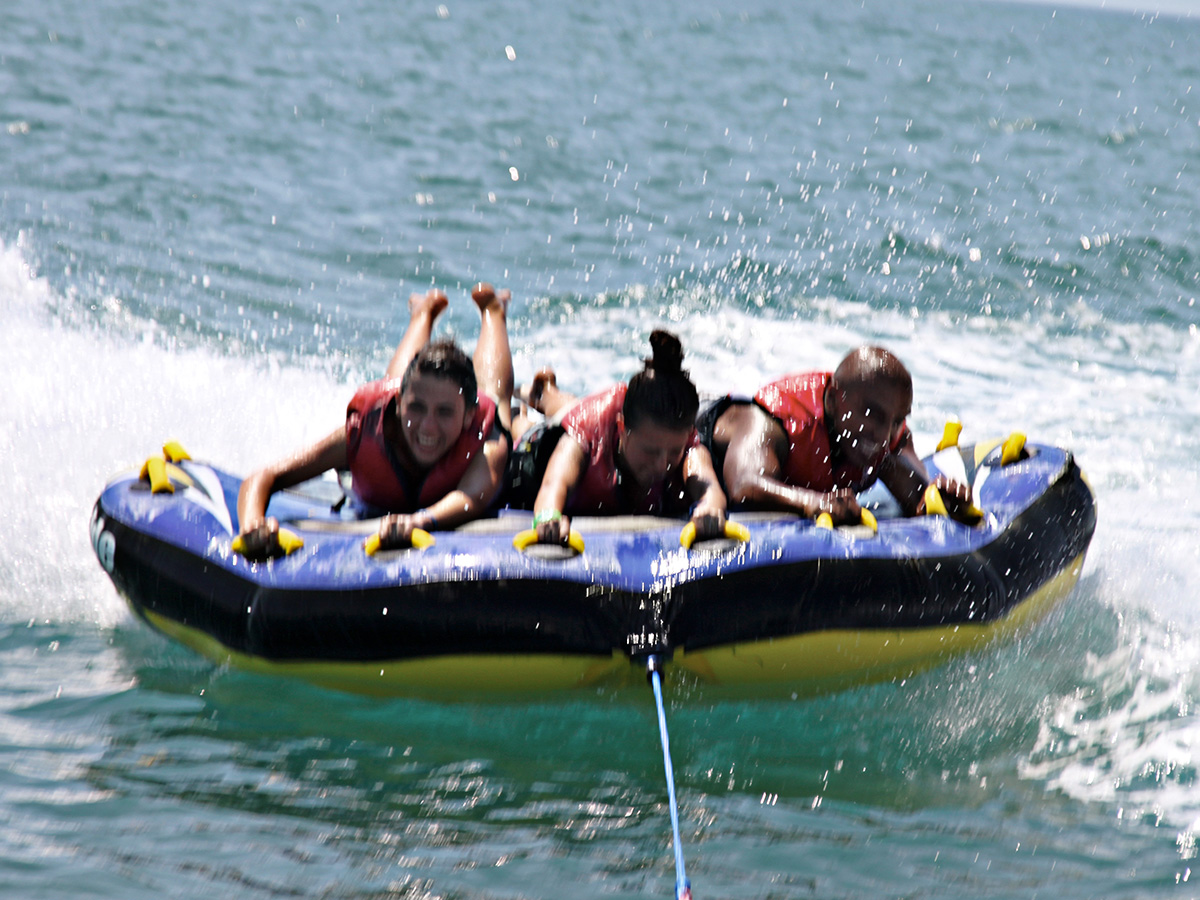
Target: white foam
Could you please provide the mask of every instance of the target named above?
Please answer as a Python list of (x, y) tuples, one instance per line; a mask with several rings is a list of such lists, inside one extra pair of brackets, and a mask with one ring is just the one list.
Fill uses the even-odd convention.
[(1049, 699), (1041, 718), (1037, 743), (1030, 757), (1021, 764), (1021, 775), (1046, 782), (1046, 787), (1085, 802), (1103, 802), (1115, 808), (1118, 818), (1161, 820), (1180, 829), (1179, 841), (1186, 859), (1195, 856), (1195, 836), (1200, 824), (1200, 796), (1194, 782), (1200, 743), (1200, 720), (1194, 711), (1200, 655), (1194, 633), (1177, 631), (1150, 617), (1137, 616), (1124, 623), (1118, 646), (1111, 653), (1090, 658), (1085, 665), (1088, 688)]
[(5, 448), (0, 467), (0, 490), (7, 508), (0, 518), (0, 569), (4, 586), (1, 598), (9, 619), (93, 620), (107, 625), (123, 614), (123, 608), (92, 555), (87, 526), (91, 508), (105, 481), (118, 471), (136, 467), (170, 438), (180, 440), (194, 456), (219, 461), (240, 472), (333, 430), (342, 416), (348, 388), (317, 372), (260, 369), (242, 360), (223, 358), (202, 350), (171, 352), (150, 339), (135, 342), (91, 328), (66, 326), (49, 311), (71, 301), (56, 295), (46, 280), (33, 273), (18, 247), (0, 246), (0, 304), (6, 327), (0, 331), (0, 411)]

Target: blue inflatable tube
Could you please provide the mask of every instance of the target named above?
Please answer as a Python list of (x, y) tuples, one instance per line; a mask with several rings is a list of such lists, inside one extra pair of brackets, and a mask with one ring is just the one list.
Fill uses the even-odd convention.
[(336, 688), (377, 694), (546, 689), (641, 677), (645, 667), (630, 665), (653, 653), (705, 682), (754, 688), (818, 689), (907, 674), (1032, 624), (1074, 586), (1096, 523), (1093, 495), (1068, 450), (1029, 443), (1010, 461), (1006, 445), (995, 443), (943, 450), (926, 461), (930, 469), (971, 483), (985, 520), (970, 527), (939, 516), (880, 519), (877, 532), (865, 527), (830, 529), (789, 515), (733, 514), (749, 536), (682, 546), (683, 521), (648, 518), (574, 519), (584, 552), (535, 546), (519, 551), (513, 538), (531, 526), (529, 513), (510, 512), (451, 531), (435, 531), (431, 547), (367, 554), (363, 545), (379, 524), (338, 506), (336, 484), (328, 482), (274, 495), (268, 512), (303, 543), (293, 554), (253, 563), (232, 550), (240, 479), (218, 468), (170, 454), (107, 484), (94, 507), (91, 529), (97, 557), (135, 613), (167, 635), (221, 663), (306, 678)]

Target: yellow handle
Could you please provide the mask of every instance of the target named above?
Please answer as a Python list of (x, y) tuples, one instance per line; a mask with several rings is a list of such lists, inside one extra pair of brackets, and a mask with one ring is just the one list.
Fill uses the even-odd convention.
[(191, 456), (181, 444), (179, 441), (168, 441), (163, 447), (163, 455), (169, 461), (175, 463), (185, 460), (190, 460)]
[(963, 426), (960, 421), (950, 420), (945, 423), (942, 437), (936, 448), (937, 452), (952, 447), (957, 447)]
[[(415, 527), (410, 534), (410, 546), (415, 549), (424, 550), (435, 545), (436, 539), (428, 531)], [(374, 556), (381, 548), (381, 541), (378, 531), (367, 538), (363, 545), (364, 552), (369, 556)]]
[(935, 485), (931, 483), (927, 487), (924, 493), (925, 511), (925, 515), (935, 515), (948, 516), (949, 514), (939, 490)]
[[(868, 509), (862, 508), (860, 514), (860, 520), (861, 524), (869, 528), (874, 533), (878, 533), (878, 523), (876, 518)], [(834, 529), (833, 520), (831, 514), (827, 512), (822, 512), (816, 518), (815, 522), (817, 527), (828, 529)]]
[[(280, 528), (278, 532), (278, 543), (285, 556), (289, 555), (304, 546), (303, 539), (293, 532)], [(245, 544), (242, 536), (238, 535), (231, 543), (231, 549), (238, 554), (245, 556)]]
[[(925, 515), (935, 515), (950, 516), (941, 494), (936, 485), (931, 483), (927, 487), (924, 494), (925, 510)], [(975, 521), (981, 520), (984, 516), (983, 511), (972, 502), (962, 511), (965, 516)]]
[(1019, 432), (1014, 432), (1004, 441), (1001, 456), (1001, 465), (1005, 466), (1020, 460), (1025, 446), (1026, 436)]
[[(723, 532), (723, 537), (741, 542), (747, 542), (750, 538), (750, 530), (742, 524), (726, 520)], [(691, 549), (697, 535), (697, 531), (694, 523), (688, 522), (681, 531), (679, 539), (681, 546), (685, 549)]]
[[(529, 529), (518, 533), (514, 538), (513, 543), (514, 548), (523, 552), (530, 546), (539, 543), (537, 529)], [(584, 553), (585, 545), (582, 536), (572, 528), (568, 535), (567, 545), (579, 554)]]
[(285, 555), (289, 555), (295, 551), (301, 549), (304, 545), (304, 541), (296, 534), (280, 527), (278, 534), (278, 539), (280, 546), (283, 550)]
[(149, 481), (152, 493), (174, 493), (174, 487), (171, 483), (166, 470), (166, 460), (160, 456), (147, 458), (139, 473), (139, 479), (144, 479)]

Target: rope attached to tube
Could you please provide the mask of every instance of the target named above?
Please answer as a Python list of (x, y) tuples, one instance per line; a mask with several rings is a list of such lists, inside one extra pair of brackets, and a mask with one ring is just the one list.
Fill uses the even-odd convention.
[(652, 685), (656, 702), (660, 735), (668, 793), (669, 805), (673, 836), (676, 876), (676, 900), (692, 900), (690, 883), (686, 876), (679, 826), (672, 761), (670, 756), (668, 731), (662, 695), (661, 668), (662, 663), (659, 656), (652, 655), (647, 658), (647, 672)]

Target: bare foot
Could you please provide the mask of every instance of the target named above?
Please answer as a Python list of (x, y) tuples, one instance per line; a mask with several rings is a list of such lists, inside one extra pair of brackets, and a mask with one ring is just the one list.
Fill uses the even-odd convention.
[(414, 293), (410, 294), (409, 301), (410, 317), (415, 318), (421, 315), (428, 315), (434, 321), (448, 306), (448, 297), (442, 290), (432, 289), (424, 294)]
[(544, 366), (535, 375), (529, 384), (520, 386), (516, 392), (519, 399), (524, 404), (540, 413), (544, 413), (543, 403), (547, 388), (557, 393), (556, 375), (553, 369)]
[(497, 293), (491, 284), (481, 282), (472, 289), (472, 299), (480, 310), (481, 314), (498, 311), (506, 315), (508, 304), (511, 298), (511, 292), (505, 288)]
[(537, 372), (530, 383), (521, 387), (516, 393), (519, 400), (548, 418), (553, 418), (579, 398), (558, 388), (554, 370), (545, 366)]

